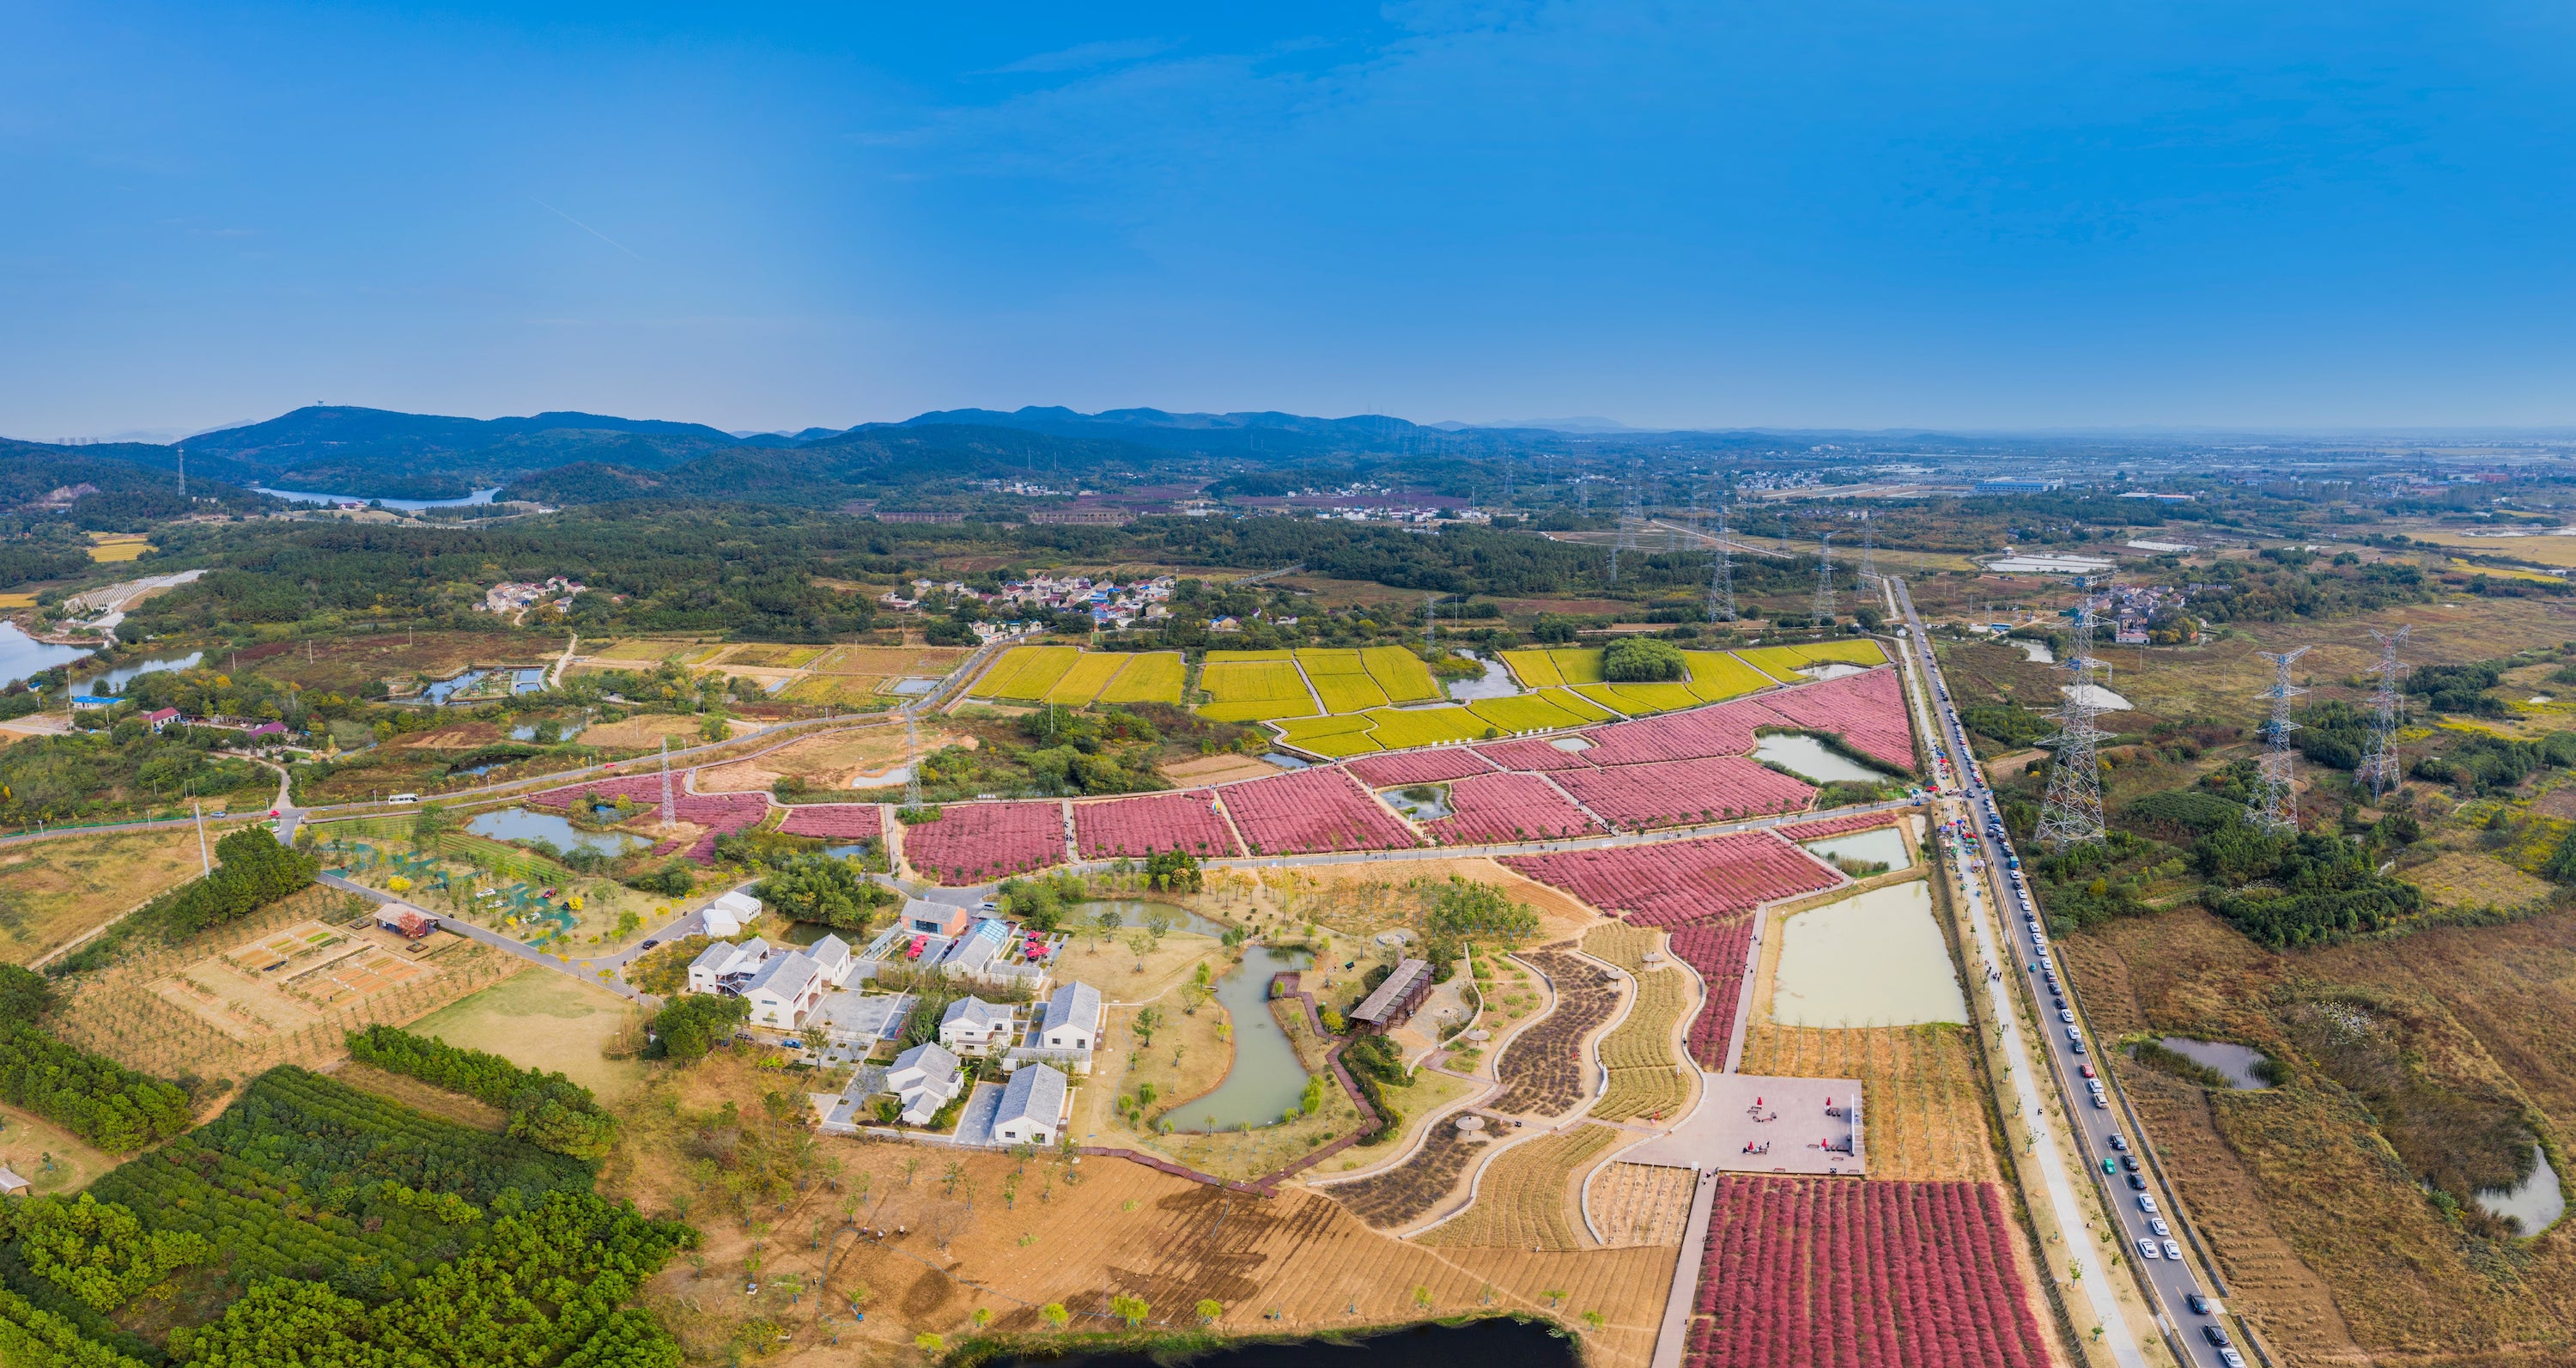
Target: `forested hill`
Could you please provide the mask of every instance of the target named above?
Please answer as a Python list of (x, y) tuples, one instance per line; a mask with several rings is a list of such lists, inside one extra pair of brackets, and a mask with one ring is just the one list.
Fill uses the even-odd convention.
[(1111, 468), (1141, 473), (1170, 458), (1170, 453), (1122, 442), (1061, 437), (1001, 428), (933, 425), (857, 429), (794, 448), (736, 445), (661, 468), (638, 468), (606, 457), (537, 473), (511, 483), (506, 496), (564, 505), (641, 498), (769, 502), (818, 505), (836, 504), (862, 489), (981, 477), (1088, 477)]

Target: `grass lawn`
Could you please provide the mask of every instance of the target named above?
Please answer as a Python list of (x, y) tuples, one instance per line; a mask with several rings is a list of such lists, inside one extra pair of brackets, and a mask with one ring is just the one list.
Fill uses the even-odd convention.
[(625, 1032), (638, 1011), (612, 992), (588, 986), (551, 969), (531, 967), (409, 1024), (408, 1030), (442, 1038), (451, 1044), (501, 1055), (524, 1067), (560, 1072), (590, 1089), (608, 1104), (622, 1099), (641, 1082), (647, 1070), (640, 1061), (604, 1059), (600, 1050)]
[[(25, 963), (201, 872), (199, 841), (193, 828), (71, 837), (35, 842), (0, 852), (0, 962)], [(210, 842), (220, 833), (208, 831)]]

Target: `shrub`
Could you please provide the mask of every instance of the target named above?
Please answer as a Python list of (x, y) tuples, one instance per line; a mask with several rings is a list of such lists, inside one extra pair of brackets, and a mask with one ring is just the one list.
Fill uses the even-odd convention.
[(1631, 636), (1613, 641), (1604, 651), (1602, 666), (1603, 679), (1610, 682), (1650, 682), (1682, 680), (1688, 678), (1688, 663), (1681, 650), (1669, 642), (1647, 637)]
[(362, 1062), (470, 1096), (508, 1113), (508, 1133), (550, 1151), (582, 1158), (601, 1158), (607, 1153), (615, 1133), (615, 1118), (600, 1108), (590, 1091), (560, 1074), (521, 1068), (499, 1055), (447, 1045), (441, 1038), (419, 1036), (386, 1024), (346, 1034), (352, 1056)]
[(715, 994), (688, 994), (671, 999), (647, 1025), (652, 1040), (645, 1053), (647, 1058), (667, 1058), (684, 1065), (704, 1057), (719, 1039), (748, 1018), (750, 1005), (745, 999)]

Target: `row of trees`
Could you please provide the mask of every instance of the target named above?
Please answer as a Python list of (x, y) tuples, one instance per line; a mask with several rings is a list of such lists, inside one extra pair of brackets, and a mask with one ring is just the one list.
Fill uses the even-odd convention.
[(101, 1148), (129, 1152), (185, 1131), (191, 1121), (190, 1098), (179, 1086), (131, 1070), (56, 1039), (38, 1024), (53, 1003), (52, 989), (43, 977), (17, 965), (0, 966), (0, 1099), (33, 1110)]
[(498, 1055), (450, 1045), (438, 1038), (420, 1036), (390, 1025), (378, 1024), (347, 1034), (348, 1048), (358, 1061), (473, 1097), (508, 1113), (508, 1133), (552, 1152), (592, 1159), (606, 1156), (617, 1129), (615, 1116), (600, 1107), (591, 1091), (559, 1073), (525, 1069)]

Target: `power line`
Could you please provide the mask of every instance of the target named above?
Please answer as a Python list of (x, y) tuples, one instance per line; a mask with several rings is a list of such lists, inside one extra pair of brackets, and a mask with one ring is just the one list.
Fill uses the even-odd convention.
[(1821, 535), (1819, 557), (1819, 578), (1814, 602), (1813, 615), (1821, 625), (1830, 625), (1836, 613), (1830, 551), (1831, 531), (1826, 531)]
[(1707, 606), (1709, 622), (1734, 621), (1739, 615), (1733, 585), (1725, 503), (1721, 500), (1717, 509), (1717, 537)]

